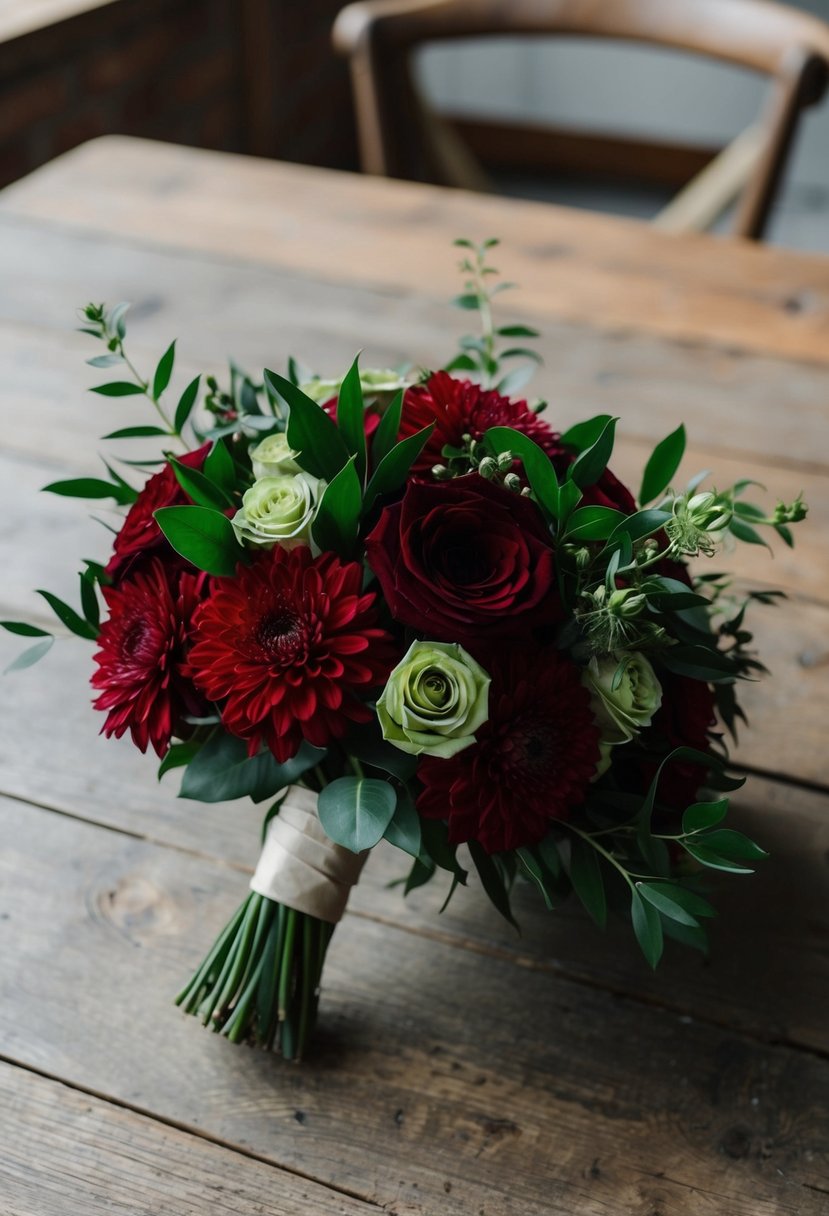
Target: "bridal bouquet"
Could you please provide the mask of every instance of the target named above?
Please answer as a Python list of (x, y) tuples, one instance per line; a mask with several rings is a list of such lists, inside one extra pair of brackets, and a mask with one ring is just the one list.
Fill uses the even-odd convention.
[[(285, 376), (267, 370), (256, 382), (232, 365), (228, 387), (197, 377), (169, 407), (175, 343), (146, 379), (125, 352), (125, 307), (87, 306), (83, 330), (105, 347), (90, 363), (118, 377), (92, 390), (108, 398), (147, 398), (157, 418), (112, 432), (106, 440), (151, 439), (161, 458), (106, 466), (107, 477), (57, 482), (46, 490), (125, 506), (106, 564), (84, 563), (79, 610), (42, 591), (65, 628), (97, 643), (92, 681), (106, 736), (124, 736), (161, 758), (159, 774), (183, 768), (181, 797), (211, 802), (247, 797), (265, 806), (262, 852), (247, 896), (176, 1001), (232, 1041), (251, 1041), (299, 1058), (313, 1028), (326, 949), (369, 851), (384, 838), (410, 858), (406, 892), (444, 874), (450, 895), (473, 868), (494, 905), (510, 921), (513, 885), (526, 879), (551, 911), (572, 892), (601, 926), (610, 907), (627, 913), (646, 960), (656, 966), (665, 934), (702, 949), (712, 907), (703, 893), (706, 870), (748, 873), (763, 849), (723, 823), (731, 789), (723, 728), (733, 735), (740, 717), (736, 682), (761, 672), (744, 620), (749, 601), (769, 601), (772, 591), (737, 596), (726, 575), (689, 572), (688, 560), (742, 542), (758, 544), (765, 525), (791, 545), (790, 525), (806, 514), (801, 500), (768, 511), (745, 500), (749, 480), (720, 490), (675, 483), (686, 440), (682, 425), (657, 444), (644, 469), (637, 499), (609, 470), (616, 418), (595, 416), (560, 433), (535, 404), (515, 396), (536, 353), (520, 343), (538, 336), (525, 325), (494, 326), (491, 245), (462, 241), (466, 289), (456, 303), (480, 315), (481, 326), (443, 371), (361, 372), (356, 360), (341, 381), (315, 379), (291, 361)], [(12, 666), (28, 666), (48, 650), (52, 637), (32, 624), (4, 622), (6, 630), (38, 639)], [(138, 489), (133, 477), (157, 467)]]

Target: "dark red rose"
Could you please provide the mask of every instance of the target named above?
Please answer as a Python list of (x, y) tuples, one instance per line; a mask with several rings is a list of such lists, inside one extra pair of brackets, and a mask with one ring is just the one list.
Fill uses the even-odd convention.
[(208, 576), (182, 571), (171, 573), (166, 565), (155, 557), (139, 572), (114, 587), (102, 586), (102, 593), (111, 613), (99, 631), (99, 649), (94, 657), (98, 667), (90, 682), (100, 692), (94, 707), (107, 713), (103, 734), (120, 738), (128, 729), (138, 750), (145, 752), (150, 744), (160, 757), (167, 751), (173, 734), (189, 733), (182, 717), (204, 713), (207, 705), (185, 674), (184, 663), (193, 617), (202, 597)]
[(565, 454), (557, 435), (548, 424), (532, 411), (524, 400), (512, 400), (467, 380), (460, 380), (443, 371), (432, 373), (425, 383), (411, 387), (405, 392), (399, 435), (402, 440), (435, 422), (435, 428), (413, 468), (413, 473), (427, 474), (434, 465), (443, 462), (442, 450), (445, 445), (462, 447), (464, 433), (479, 441), (487, 429), (496, 426), (508, 426), (530, 437), (551, 456)]
[[(150, 477), (129, 510), (114, 543), (112, 555), (106, 567), (106, 573), (117, 583), (129, 574), (137, 558), (143, 558), (162, 548), (172, 553), (161, 531), (153, 517), (154, 512), (163, 507), (186, 504), (190, 501), (181, 488), (169, 463), (165, 463), (163, 467), (157, 474)], [(197, 450), (178, 457), (181, 463), (200, 471), (211, 446), (207, 443)]]
[(583, 801), (599, 760), (599, 731), (590, 707), (590, 696), (582, 684), (580, 669), (556, 648), (508, 650), (481, 660), (492, 677), (488, 720), (476, 733), (476, 742), (448, 760), (429, 756), (420, 762), (417, 773), (424, 786), (416, 805), (424, 817), (448, 820), (449, 839), (453, 844), (476, 839), (489, 854), (535, 844), (547, 836), (551, 820), (566, 820)]
[(223, 725), (232, 733), (248, 740), (250, 755), (255, 755), (263, 741), (281, 763), (294, 756), (303, 739), (320, 748), (343, 736), (351, 723), (368, 721), (372, 716), (361, 698), (384, 682), (396, 658), (389, 635), (377, 625), (376, 594), (363, 592), (361, 563), (341, 561), (329, 552), (313, 558), (307, 546), (287, 551), (278, 546), (257, 556), (249, 566), (239, 566), (235, 577), (214, 579), (210, 595), (198, 613), (188, 671), (211, 701), (220, 703)]
[(365, 543), (368, 561), (379, 580), (394, 619), (432, 639), (462, 642), (520, 633), (535, 625), (553, 623), (560, 609), (553, 588), (555, 569), (552, 542), (536, 504), (473, 474), (447, 482), (410, 482), (401, 501), (386, 508)]
[(625, 485), (608, 469), (604, 470), (598, 481), (593, 485), (585, 488), (579, 506), (606, 506), (617, 510), (625, 514), (631, 514), (636, 511), (636, 504), (632, 495)]

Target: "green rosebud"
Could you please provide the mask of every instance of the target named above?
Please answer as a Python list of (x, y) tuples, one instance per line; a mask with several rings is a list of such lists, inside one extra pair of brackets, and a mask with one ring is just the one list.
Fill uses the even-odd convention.
[(651, 664), (640, 652), (619, 652), (599, 659), (594, 657), (584, 671), (583, 682), (591, 696), (591, 707), (601, 732), (601, 742), (612, 746), (628, 742), (644, 727), (649, 726), (662, 701), (662, 690)]
[(473, 743), (475, 733), (487, 719), (490, 678), (481, 666), (458, 644), (416, 640), (392, 672), (377, 704), (377, 713), (384, 738), (402, 751), (416, 755), (425, 754), (448, 759)]
[(317, 510), (318, 486), (314, 479), (301, 474), (263, 477), (256, 481), (244, 494), (241, 507), (231, 522), (240, 542), (260, 548), (272, 548), (276, 543), (287, 549), (310, 543), (310, 527)]
[(300, 454), (291, 448), (284, 432), (277, 432), (266, 437), (249, 451), (254, 479), (299, 474), (302, 470), (295, 458)]

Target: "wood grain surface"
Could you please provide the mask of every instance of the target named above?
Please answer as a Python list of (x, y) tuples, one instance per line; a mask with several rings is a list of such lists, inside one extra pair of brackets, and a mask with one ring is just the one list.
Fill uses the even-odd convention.
[[(734, 820), (771, 851), (755, 876), (711, 883), (718, 908), (710, 961), (670, 947), (658, 973), (650, 973), (621, 924), (600, 935), (575, 906), (548, 915), (527, 887), (516, 893), (522, 936), (501, 922), (477, 887), (460, 891), (441, 917), (442, 883), (403, 897), (387, 886), (405, 870), (405, 859), (386, 846), (375, 852), (333, 942), (325, 978), (318, 1055), (300, 1068), (228, 1045), (170, 1007), (171, 996), (244, 892), (257, 849), (261, 807), (178, 801), (176, 774), (156, 783), (152, 758), (102, 737), (85, 693), (91, 648), (62, 638), (42, 666), (4, 680), (0, 708), (0, 1211), (11, 1216), (216, 1212), (420, 1216), (773, 1216), (816, 1216), (829, 1210), (829, 901), (829, 805), (825, 723), (829, 717), (828, 261), (730, 243), (662, 237), (639, 225), (563, 211), (113, 139), (82, 148), (0, 196), (0, 616), (44, 616), (34, 586), (74, 597), (78, 558), (105, 555), (109, 538), (81, 504), (36, 492), (51, 479), (94, 470), (98, 436), (139, 419), (134, 408), (88, 395), (90, 340), (71, 332), (73, 309), (86, 299), (132, 299), (131, 352), (148, 369), (172, 337), (180, 339), (176, 385), (231, 353), (255, 372), (294, 353), (321, 372), (336, 373), (364, 346), (366, 363), (441, 362), (468, 320), (445, 305), (456, 286), (450, 238), (460, 233), (503, 236), (502, 269), (523, 284), (504, 316), (539, 324), (545, 363), (537, 383), (557, 427), (598, 411), (620, 415), (615, 471), (634, 480), (651, 445), (684, 417), (692, 437), (683, 472), (709, 468), (716, 485), (753, 472), (783, 499), (804, 490), (812, 509), (793, 553), (742, 547), (726, 559), (746, 584), (784, 587), (788, 604), (754, 612), (755, 633), (774, 679), (746, 690), (751, 722), (736, 755), (752, 775), (735, 799)], [(0, 666), (21, 648), (3, 634)]]

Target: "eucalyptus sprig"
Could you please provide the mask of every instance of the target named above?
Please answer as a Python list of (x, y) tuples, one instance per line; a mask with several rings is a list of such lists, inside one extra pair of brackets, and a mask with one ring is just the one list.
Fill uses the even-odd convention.
[[(463, 336), (459, 343), (461, 350), (446, 367), (447, 371), (465, 371), (487, 388), (494, 388), (505, 396), (518, 391), (529, 381), (541, 357), (538, 352), (528, 347), (513, 345), (516, 339), (534, 339), (540, 337), (537, 330), (524, 324), (494, 325), (492, 304), (495, 296), (514, 287), (514, 283), (503, 281), (491, 284), (491, 279), (500, 272), (488, 263), (488, 252), (500, 243), (496, 238), (489, 238), (478, 244), (460, 237), (453, 244), (468, 251), (459, 264), (461, 271), (468, 276), (464, 283), (464, 292), (454, 298), (453, 304), (461, 309), (479, 312), (481, 334)], [(502, 365), (506, 360), (524, 359), (523, 365), (505, 372)]]

